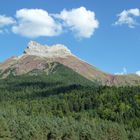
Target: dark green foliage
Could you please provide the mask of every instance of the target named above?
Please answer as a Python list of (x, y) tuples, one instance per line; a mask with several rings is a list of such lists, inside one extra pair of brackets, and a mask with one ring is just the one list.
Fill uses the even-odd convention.
[(58, 65), (55, 71), (52, 72), (52, 74), (47, 76), (43, 74), (36, 76), (26, 75), (15, 77), (11, 76), (8, 78), (0, 81), (0, 140), (46, 140), (129, 140), (140, 140), (140, 87), (112, 87), (100, 86), (87, 80), (71, 70), (60, 65)]

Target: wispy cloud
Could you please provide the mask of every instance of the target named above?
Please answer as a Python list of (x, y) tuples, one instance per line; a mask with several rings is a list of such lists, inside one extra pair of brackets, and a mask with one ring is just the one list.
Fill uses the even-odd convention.
[(127, 70), (125, 66), (122, 71), (123, 72), (118, 72), (114, 74), (116, 75), (126, 75), (127, 74)]
[(137, 71), (136, 73), (139, 77), (140, 75), (140, 71)]
[[(126, 67), (124, 67), (122, 71), (123, 72), (118, 72), (114, 74), (116, 75), (124, 75), (128, 74), (127, 71)], [(135, 74), (139, 76), (140, 76), (140, 71), (138, 71), (133, 74)]]
[(4, 15), (0, 15), (0, 34), (3, 34), (5, 31), (5, 27), (13, 24), (17, 22), (11, 17), (6, 16)]
[(136, 8), (135, 9), (131, 9), (125, 10), (120, 13), (117, 15), (118, 19), (115, 23), (115, 25), (128, 25), (128, 27), (133, 28), (137, 25), (138, 25), (137, 20), (136, 22), (136, 17), (140, 17), (140, 9)]
[(15, 21), (12, 17), (8, 17), (4, 15), (0, 15), (0, 27), (1, 27), (13, 24), (15, 23)]

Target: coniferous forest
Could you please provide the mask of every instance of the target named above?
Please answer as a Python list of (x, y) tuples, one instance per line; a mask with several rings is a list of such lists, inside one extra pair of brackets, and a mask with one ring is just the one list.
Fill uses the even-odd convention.
[(55, 72), (49, 75), (45, 75), (44, 73), (36, 74), (36, 72), (32, 72), (32, 74), (28, 74), (20, 76), (15, 76), (11, 75), (5, 79), (0, 79), (0, 140), (140, 140), (140, 86), (132, 87), (114, 87), (102, 86), (97, 82), (92, 82), (84, 78), (73, 71), (63, 67), (59, 66)]

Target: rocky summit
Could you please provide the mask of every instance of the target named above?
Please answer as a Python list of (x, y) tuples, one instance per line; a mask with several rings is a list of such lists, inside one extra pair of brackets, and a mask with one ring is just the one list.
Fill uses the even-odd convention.
[(58, 44), (50, 46), (46, 45), (42, 45), (36, 42), (32, 41), (30, 41), (27, 48), (25, 49), (24, 54), (25, 55), (31, 55), (43, 57), (49, 58), (53, 58), (60, 57), (64, 58), (68, 56), (72, 55), (71, 51), (65, 46), (61, 44)]
[(39, 74), (43, 72), (47, 75), (49, 75), (53, 72), (58, 71), (56, 69), (58, 65), (62, 65), (67, 68), (73, 71), (87, 79), (91, 81), (96, 81), (101, 84), (111, 86), (113, 85), (122, 86), (140, 85), (140, 77), (135, 74), (123, 75), (116, 75), (107, 73), (100, 70), (94, 66), (91, 65), (72, 54), (70, 50), (65, 46), (61, 44), (54, 45), (50, 46), (46, 45), (42, 45), (36, 42), (32, 41), (31, 40), (28, 44), (26, 49), (25, 49), (23, 54), (17, 57), (15, 56), (8, 59), (4, 62), (0, 64), (0, 78), (5, 78), (9, 76), (10, 75), (19, 76), (17, 75), (30, 74)]

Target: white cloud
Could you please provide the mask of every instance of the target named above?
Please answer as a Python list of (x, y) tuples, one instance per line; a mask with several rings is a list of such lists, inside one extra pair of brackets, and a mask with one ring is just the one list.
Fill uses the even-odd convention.
[(127, 74), (127, 70), (126, 67), (124, 67), (122, 72), (115, 73), (115, 75), (126, 75)]
[(14, 24), (16, 22), (12, 17), (8, 17), (4, 15), (0, 15), (0, 34), (2, 34), (6, 32), (4, 31), (8, 29), (4, 29), (5, 27), (6, 26)]
[(95, 30), (99, 27), (99, 23), (95, 16), (95, 12), (88, 10), (84, 7), (79, 7), (81, 8), (77, 8), (69, 10), (63, 10), (59, 13), (57, 13), (51, 14), (46, 11), (42, 9), (21, 9), (16, 11), (15, 20), (11, 17), (3, 16), (5, 15), (0, 15), (0, 34), (8, 32), (6, 31), (8, 30), (4, 27), (7, 25), (12, 25), (11, 29), (13, 33), (21, 35), (27, 37), (31, 38), (35, 38), (43, 36), (47, 36), (50, 37), (59, 35), (65, 31), (72, 31), (76, 37), (81, 38), (89, 38), (94, 34)]
[(137, 21), (135, 19), (136, 17), (140, 17), (140, 9), (136, 9), (138, 8), (134, 9), (131, 9), (122, 11), (121, 13), (117, 15), (118, 17), (118, 19), (115, 23), (115, 25), (121, 25), (125, 24), (129, 26), (127, 27), (133, 28), (137, 25), (138, 25)]
[(16, 23), (15, 22), (15, 21), (12, 17), (8, 17), (4, 15), (0, 15), (0, 27), (2, 27)]
[(82, 37), (87, 38), (91, 37), (94, 33), (95, 29), (97, 29), (99, 27), (99, 23), (95, 16), (95, 13), (92, 11), (88, 10), (84, 7), (80, 7), (80, 8), (73, 9), (69, 10), (70, 11), (64, 9), (60, 14), (53, 15), (57, 18), (61, 19), (63, 23), (64, 26), (67, 27), (74, 32), (76, 36), (82, 38)]
[(32, 38), (43, 36), (54, 36), (59, 35), (62, 31), (62, 29), (61, 24), (57, 23), (48, 13), (47, 11), (40, 9), (21, 9), (16, 12), (16, 16), (18, 24), (12, 27), (12, 31), (17, 34), (21, 34), (20, 35)]
[(139, 77), (140, 75), (140, 71), (137, 71), (136, 73)]

